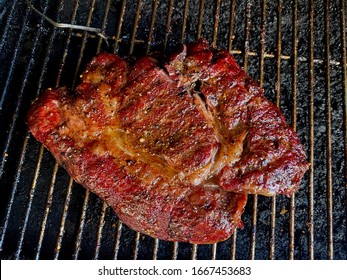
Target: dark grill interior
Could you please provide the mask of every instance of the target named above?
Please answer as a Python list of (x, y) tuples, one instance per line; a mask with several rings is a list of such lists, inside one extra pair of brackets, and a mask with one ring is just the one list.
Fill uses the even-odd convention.
[[(0, 88), (1, 92), (0, 153), (1, 198), (0, 217), (0, 255), (2, 259), (237, 259), (347, 259), (346, 194), (346, 112), (347, 80), (346, 51), (346, 4), (344, 0), (330, 1), (266, 0), (209, 1), (205, 0), (140, 0), (136, 1), (118, 0), (58, 0), (10, 0), (0, 2)], [(127, 56), (139, 56), (156, 51), (167, 53), (177, 50), (181, 43), (194, 41), (203, 36), (214, 46), (228, 49), (249, 74), (264, 86), (266, 96), (280, 107), (286, 118), (297, 131), (306, 149), (311, 168), (305, 176), (300, 189), (293, 198), (250, 196), (243, 218), (245, 226), (227, 241), (212, 245), (197, 245), (159, 241), (133, 231), (119, 221), (111, 209), (93, 194), (71, 180), (65, 171), (57, 165), (52, 156), (29, 134), (25, 119), (30, 104), (45, 88), (63, 85), (74, 87), (85, 64), (99, 51), (115, 52)], [(54, 21), (98, 28), (108, 39), (107, 43), (96, 33), (55, 27), (31, 9), (29, 3)]]

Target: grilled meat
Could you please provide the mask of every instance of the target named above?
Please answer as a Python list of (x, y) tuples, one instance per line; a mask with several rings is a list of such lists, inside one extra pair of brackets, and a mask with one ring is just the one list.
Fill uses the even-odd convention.
[(160, 67), (157, 60), (148, 56), (139, 59), (133, 65), (116, 55), (103, 53), (96, 56), (88, 65), (82, 76), (82, 81), (73, 94), (67, 88), (47, 89), (32, 106), (28, 115), (28, 125), (34, 137), (48, 148), (57, 160), (77, 182), (96, 194), (110, 205), (122, 221), (134, 229), (154, 237), (167, 240), (196, 243), (213, 243), (227, 239), (237, 227), (242, 227), (241, 216), (249, 193), (269, 195), (280, 194), (290, 195), (298, 188), (302, 177), (308, 167), (303, 149), (296, 134), (287, 124), (279, 109), (265, 99), (261, 88), (247, 76), (228, 52), (210, 48), (206, 42), (202, 40), (197, 43), (184, 46), (182, 51), (172, 56), (164, 67)]

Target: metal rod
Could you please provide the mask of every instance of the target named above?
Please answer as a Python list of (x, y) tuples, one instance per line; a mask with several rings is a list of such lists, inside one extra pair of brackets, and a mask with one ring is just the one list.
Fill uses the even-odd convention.
[(276, 103), (277, 107), (280, 107), (281, 87), (281, 66), (282, 54), (281, 56), (282, 50), (282, 0), (278, 0), (278, 5), (277, 16), (278, 20), (277, 21), (277, 41), (276, 48), (277, 46), (276, 63), (277, 68), (276, 81), (275, 89), (276, 93)]
[(235, 2), (236, 1), (232, 0), (230, 4), (230, 17), (229, 32), (229, 36), (228, 51), (231, 52), (233, 47), (232, 45), (234, 37), (234, 29), (235, 11)]
[(169, 5), (167, 17), (166, 26), (166, 30), (164, 40), (164, 45), (163, 47), (164, 51), (165, 51), (167, 47), (169, 34), (171, 33), (171, 23), (173, 8), (173, 0), (170, 0)]
[[(293, 46), (293, 55), (292, 59), (293, 63), (292, 68), (292, 91), (293, 95), (292, 100), (293, 105), (292, 112), (292, 127), (296, 132), (297, 122), (297, 67), (298, 63), (297, 56), (298, 58), (297, 51), (298, 40), (297, 37), (297, 26), (298, 8), (298, 4), (297, 0), (293, 0), (293, 14), (292, 18), (293, 26), (293, 32), (292, 36)], [(295, 194), (293, 194), (290, 199), (290, 207), (289, 230), (289, 259), (294, 259), (294, 249), (295, 237), (294, 233), (295, 229)]]
[(200, 0), (199, 11), (198, 26), (197, 35), (197, 39), (200, 39), (201, 38), (202, 30), (203, 19), (204, 11), (204, 0)]
[(147, 43), (146, 53), (148, 54), (150, 50), (150, 45), (152, 41), (153, 31), (154, 29), (155, 19), (157, 11), (158, 4), (158, 0), (154, 0), (152, 8), (151, 20), (150, 22), (149, 33)]
[(188, 14), (189, 0), (185, 0), (184, 10), (183, 19), (182, 18), (183, 22), (182, 25), (181, 34), (180, 43), (182, 44), (184, 43), (185, 33), (187, 21)]
[[(246, 21), (245, 42), (244, 63), (243, 67), (246, 74), (248, 70), (248, 64), (249, 40), (251, 24), (251, 15), (252, 5), (250, 1), (247, 1), (246, 8)], [(255, 247), (256, 235), (257, 213), (258, 196), (253, 194), (253, 200), (252, 217), (252, 221), (251, 236), (250, 253), (249, 258), (254, 260), (255, 256)]]
[(22, 225), (21, 230), (20, 238), (18, 243), (16, 252), (15, 257), (16, 260), (20, 259), (20, 254), (22, 249), (24, 237), (29, 218), (29, 216), (31, 209), (32, 203), (36, 188), (37, 184), (37, 178), (38, 180), (40, 170), (44, 147), (41, 145), (39, 153), (38, 160), (35, 170), (34, 175), (34, 177), (32, 181), (30, 191), (28, 197), (29, 197), (29, 201), (27, 207), (26, 205), (25, 217)]
[(98, 259), (99, 258), (101, 243), (102, 238), (102, 234), (105, 223), (105, 217), (106, 211), (108, 206), (107, 206), (106, 202), (103, 202), (103, 204), (100, 218), (98, 228), (96, 242), (94, 257), (94, 259)]
[(197, 251), (198, 247), (197, 249), (198, 245), (197, 244), (193, 244), (192, 247), (192, 253), (191, 258), (192, 260), (196, 260), (197, 258)]
[[(107, 21), (111, 4), (111, 0), (107, 0), (107, 1), (106, 5), (103, 19), (102, 26), (100, 30), (100, 33), (103, 34), (105, 33), (105, 30), (107, 25)], [(100, 53), (102, 42), (104, 38), (103, 38), (100, 36), (98, 43), (97, 49), (97, 53)]]
[(243, 67), (245, 72), (247, 73), (248, 67), (249, 46), (249, 37), (251, 25), (251, 11), (252, 5), (250, 1), (248, 0), (247, 0), (246, 9), (246, 28), (245, 33), (244, 58), (244, 62)]
[(257, 211), (258, 199), (258, 195), (253, 195), (253, 202), (252, 215), (252, 219), (251, 226), (252, 224), (251, 231), (251, 239), (250, 250), (250, 254), (249, 258), (253, 260), (255, 259), (255, 253), (256, 239), (257, 221)]
[(133, 26), (133, 29), (131, 37), (130, 47), (129, 54), (131, 55), (133, 53), (135, 41), (136, 33), (140, 19), (141, 15), (140, 11), (141, 11), (142, 4), (142, 0), (138, 0), (137, 9), (135, 18)]
[(330, 17), (329, 12), (330, 0), (325, 1), (325, 19), (324, 23), (325, 29), (325, 49), (326, 71), (326, 118), (327, 122), (326, 127), (327, 135), (326, 139), (327, 143), (326, 152), (327, 176), (327, 221), (328, 233), (327, 231), (328, 239), (328, 259), (334, 259), (333, 252), (333, 219), (332, 208), (333, 210), (332, 201), (332, 154), (331, 149), (332, 145), (331, 134), (331, 93), (330, 70)]
[(65, 199), (64, 204), (61, 221), (60, 222), (59, 232), (57, 238), (54, 253), (55, 253), (54, 258), (54, 260), (57, 260), (59, 257), (62, 244), (63, 237), (65, 232), (65, 225), (69, 207), (71, 198), (73, 182), (73, 179), (70, 177), (68, 185), (67, 192)]
[(236, 258), (236, 247), (237, 233), (237, 229), (235, 229), (233, 233), (233, 235), (231, 241), (232, 241), (231, 246), (231, 254), (230, 258), (231, 260), (235, 260)]
[(19, 161), (18, 168), (17, 166), (17, 171), (11, 193), (9, 202), (7, 204), (6, 212), (3, 225), (2, 224), (2, 229), (0, 241), (0, 252), (2, 251), (9, 221), (12, 210), (14, 200), (16, 196), (18, 189), (18, 184), (21, 172), (20, 172), (22, 168), (25, 158), (26, 153), (24, 152), (26, 151), (29, 137), (29, 134), (27, 134), (26, 139), (25, 137), (24, 141), (21, 154)]
[(216, 4), (214, 18), (214, 26), (212, 46), (214, 48), (218, 47), (217, 46), (218, 31), (219, 21), (219, 16), (220, 4), (220, 0), (215, 1), (217, 2)]
[(122, 223), (119, 219), (118, 222), (116, 234), (116, 237), (114, 249), (114, 258), (115, 260), (118, 259), (118, 254), (120, 245), (120, 241), (121, 237), (123, 224)]
[(137, 260), (138, 252), (139, 244), (140, 236), (140, 232), (137, 231), (135, 237), (134, 253), (133, 258), (135, 260)]
[[(72, 29), (69, 29), (68, 32), (65, 46), (62, 59), (62, 63), (60, 65), (57, 77), (56, 83), (56, 87), (58, 87), (64, 67), (68, 53), (68, 49), (71, 41), (72, 31)], [(71, 23), (75, 22), (79, 5), (79, 1), (75, 1), (74, 5), (71, 19)]]
[(178, 242), (174, 242), (173, 253), (172, 259), (175, 260), (177, 260), (178, 250)]
[(77, 260), (79, 256), (79, 254), (81, 247), (82, 238), (85, 224), (86, 212), (87, 210), (90, 193), (90, 191), (86, 189), (83, 203), (82, 212), (80, 219), (79, 226), (78, 230), (77, 237), (75, 244), (73, 256), (73, 259)]
[(212, 254), (211, 258), (212, 260), (216, 260), (217, 248), (217, 243), (213, 243), (215, 244), (212, 244)]
[[(343, 108), (344, 119), (343, 123), (344, 131), (344, 142), (345, 164), (346, 166), (347, 160), (347, 56), (346, 35), (346, 5), (345, 0), (341, 0), (341, 37), (342, 45), (341, 43), (342, 53), (342, 57), (343, 79), (343, 91), (344, 95)], [(344, 176), (345, 178), (345, 182), (347, 182), (347, 168), (345, 167), (345, 172)], [(347, 193), (345, 189), (345, 205), (347, 205)], [(347, 215), (347, 206), (345, 211), (346, 217)], [(346, 221), (345, 224), (346, 226)]]
[(263, 0), (262, 3), (262, 8), (261, 27), (261, 31), (260, 50), (260, 79), (259, 81), (260, 87), (263, 87), (264, 79), (264, 62), (265, 54), (266, 34), (266, 0)]
[(314, 0), (310, 0), (309, 7), (309, 90), (310, 94), (309, 115), (309, 140), (310, 144), (309, 157), (310, 166), (309, 173), (309, 210), (308, 208), (309, 214), (308, 228), (309, 234), (309, 257), (312, 261), (314, 258), (314, 145), (315, 147), (314, 138), (314, 60), (313, 62), (314, 56)]
[(153, 260), (157, 260), (158, 255), (159, 243), (160, 242), (159, 239), (155, 238), (154, 241), (153, 255), (152, 258)]
[[(83, 32), (82, 43), (79, 56), (76, 67), (73, 81), (72, 86), (72, 88), (74, 88), (80, 69), (81, 63), (84, 53), (84, 51), (88, 35), (87, 31), (85, 31)], [(93, 12), (96, 0), (91, 0), (90, 7), (87, 19), (86, 26), (89, 27), (91, 22)]]
[[(281, 63), (282, 41), (282, 0), (278, 0), (277, 11), (277, 44), (276, 67), (277, 71), (276, 76), (275, 93), (276, 91), (276, 106), (280, 109), (281, 86)], [(275, 195), (271, 199), (271, 205), (270, 228), (270, 238), (269, 259), (275, 259), (275, 243), (276, 237), (275, 233), (276, 221), (276, 205), (277, 199)]]
[(123, 0), (122, 5), (120, 12), (120, 16), (117, 28), (115, 42), (113, 52), (116, 53), (118, 46), (118, 44), (121, 32), (122, 25), (124, 17), (124, 15), (126, 7), (127, 0)]
[(42, 245), (43, 240), (45, 232), (46, 225), (52, 202), (53, 198), (54, 185), (56, 178), (56, 174), (58, 169), (58, 165), (59, 164), (55, 163), (52, 174), (49, 190), (47, 197), (45, 210), (43, 219), (41, 223), (38, 245), (37, 245), (35, 258), (37, 261), (40, 257), (40, 256)]

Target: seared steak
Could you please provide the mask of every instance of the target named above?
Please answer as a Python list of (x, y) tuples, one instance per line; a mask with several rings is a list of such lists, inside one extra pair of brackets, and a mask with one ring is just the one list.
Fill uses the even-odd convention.
[(91, 61), (82, 75), (82, 81), (73, 94), (67, 88), (47, 89), (32, 106), (28, 115), (28, 125), (34, 137), (48, 148), (57, 160), (76, 181), (95, 193), (110, 205), (122, 221), (134, 229), (160, 239), (197, 243), (212, 243), (227, 239), (235, 228), (242, 226), (241, 216), (249, 193), (269, 195), (280, 194), (291, 195), (299, 186), (302, 177), (308, 167), (303, 149), (296, 134), (287, 124), (279, 109), (265, 99), (261, 88), (248, 77), (228, 52), (210, 48), (206, 42), (201, 41), (183, 47), (182, 51), (172, 56), (163, 67), (155, 58), (147, 56), (136, 61), (133, 65), (116, 55), (103, 53), (98, 55)]

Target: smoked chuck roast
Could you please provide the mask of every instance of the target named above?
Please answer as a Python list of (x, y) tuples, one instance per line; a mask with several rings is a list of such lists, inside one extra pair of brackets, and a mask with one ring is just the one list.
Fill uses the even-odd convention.
[(102, 53), (93, 58), (81, 76), (82, 80), (73, 93), (64, 87), (46, 90), (33, 104), (28, 115), (28, 125), (34, 137), (48, 149), (74, 180), (102, 198), (115, 212), (120, 220), (135, 230), (160, 239), (201, 244), (218, 242), (227, 239), (233, 232), (235, 228), (242, 227), (241, 217), (249, 194), (271, 195), (282, 194), (289, 196), (298, 189), (302, 178), (308, 168), (303, 147), (293, 129), (288, 125), (279, 109), (265, 98), (262, 89), (241, 68), (229, 52), (212, 48), (203, 40), (182, 47), (180, 51), (164, 62), (148, 55), (131, 64), (115, 54)]

